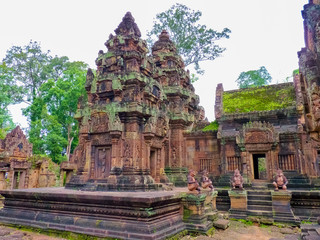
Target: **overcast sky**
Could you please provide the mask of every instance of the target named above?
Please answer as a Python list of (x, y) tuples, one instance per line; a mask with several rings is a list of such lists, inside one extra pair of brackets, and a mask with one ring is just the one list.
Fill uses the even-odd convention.
[[(95, 68), (94, 62), (100, 49), (106, 51), (104, 43), (117, 27), (127, 11), (131, 12), (142, 34), (142, 38), (146, 39), (147, 30), (151, 29), (156, 14), (170, 8), (174, 3), (178, 2), (186, 5), (193, 10), (200, 10), (202, 14), (201, 23), (220, 32), (225, 26), (231, 30), (230, 39), (218, 42), (227, 49), (222, 56), (213, 61), (201, 63), (205, 73), (194, 85), (197, 93), (200, 97), (200, 103), (205, 109), (208, 120), (214, 120), (214, 108), (215, 88), (218, 83), (223, 83), (225, 91), (238, 88), (235, 81), (242, 71), (254, 70), (265, 66), (273, 78), (273, 83), (283, 82), (298, 66), (297, 52), (304, 46), (303, 23), (301, 11), (308, 0), (230, 0), (226, 1), (218, 0), (175, 1), (169, 0), (154, 1), (150, 0), (126, 0), (118, 1), (96, 0), (85, 1), (77, 0), (38, 0), (0, 0), (0, 21), (1, 25), (0, 46), (0, 59), (5, 58), (6, 50), (15, 45), (22, 46), (28, 44), (31, 39), (40, 42), (43, 50), (50, 50), (53, 55), (66, 56), (75, 61), (83, 61)], [(10, 107), (15, 123), (19, 123), (24, 127), (28, 126), (21, 116), (20, 107)]]

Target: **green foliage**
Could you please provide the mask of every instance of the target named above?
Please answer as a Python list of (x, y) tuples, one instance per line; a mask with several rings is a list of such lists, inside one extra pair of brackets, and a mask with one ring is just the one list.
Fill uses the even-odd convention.
[(20, 103), (23, 99), (19, 96), (22, 91), (22, 87), (17, 86), (14, 82), (13, 79), (12, 75), (10, 74), (10, 70), (7, 65), (3, 61), (0, 65), (0, 139), (4, 139), (7, 133), (13, 129), (14, 128), (14, 124), (12, 120), (11, 116), (8, 110), (8, 106), (11, 104)]
[(219, 127), (219, 125), (217, 121), (216, 120), (212, 122), (207, 126), (202, 129), (203, 132), (213, 131), (217, 131)]
[(184, 230), (172, 236), (166, 238), (166, 240), (179, 240), (181, 239), (188, 234), (188, 231), (186, 230)]
[(19, 98), (30, 105), (22, 113), (27, 116), (30, 126), (28, 134), (30, 142), (33, 144), (33, 154), (48, 154), (54, 162), (59, 163), (65, 159), (64, 153), (70, 154), (70, 150), (74, 148), (78, 140), (78, 122), (73, 118), (77, 108), (78, 98), (85, 95), (85, 91), (84, 86), (86, 78), (86, 71), (87, 65), (82, 62), (70, 62), (67, 57), (51, 57), (48, 52), (42, 52), (40, 45), (36, 42), (31, 41), (28, 45), (23, 47), (15, 46), (8, 50), (4, 61), (8, 67), (8, 75), (11, 76), (16, 85), (23, 87), (23, 92), (20, 92)]
[(299, 73), (299, 69), (295, 69), (293, 72), (293, 76), (300, 74)]
[(272, 79), (269, 73), (265, 67), (263, 66), (259, 68), (261, 69), (256, 70), (252, 70), (245, 72), (241, 72), (237, 80), (236, 81), (240, 89), (241, 88), (246, 88), (257, 87), (266, 85), (270, 83)]
[[(148, 38), (148, 42), (150, 46), (157, 40), (159, 35), (163, 29), (167, 30), (171, 39), (176, 45), (178, 52), (183, 58), (186, 66), (193, 64), (195, 69), (198, 74), (203, 74), (204, 72), (200, 67), (199, 62), (209, 60), (213, 60), (221, 55), (221, 53), (226, 50), (215, 43), (218, 39), (229, 38), (229, 33), (231, 32), (228, 28), (224, 28), (222, 32), (216, 31), (204, 25), (199, 24), (200, 17), (202, 16), (202, 12), (192, 10), (184, 5), (177, 3), (167, 10), (156, 15), (153, 27), (151, 31), (147, 33)], [(196, 77), (192, 78), (196, 81)]]
[(302, 219), (301, 224), (314, 224), (314, 223), (308, 220), (303, 220)]
[(280, 109), (287, 108), (295, 105), (295, 95), (294, 86), (291, 84), (286, 84), (285, 87), (270, 86), (251, 88), (241, 90), (225, 92), (223, 94), (223, 109), (225, 113), (240, 113), (256, 111), (264, 111)]
[(265, 158), (258, 158), (258, 171), (261, 172), (265, 172), (266, 171), (266, 167)]
[(253, 222), (248, 220), (242, 219), (238, 219), (237, 221), (241, 222), (248, 226), (252, 226), (253, 224)]
[(264, 228), (268, 228), (269, 226), (264, 224), (260, 224), (259, 227)]
[(35, 41), (30, 41), (30, 43), (23, 47), (18, 46), (14, 46), (7, 51), (6, 56), (3, 60), (10, 70), (10, 74), (17, 85), (23, 87), (23, 91), (20, 91), (24, 101), (30, 104), (34, 98), (40, 95), (40, 88), (42, 84), (48, 79), (49, 74), (52, 69), (48, 69), (48, 64), (52, 58), (49, 54), (49, 52), (43, 52), (39, 44)]

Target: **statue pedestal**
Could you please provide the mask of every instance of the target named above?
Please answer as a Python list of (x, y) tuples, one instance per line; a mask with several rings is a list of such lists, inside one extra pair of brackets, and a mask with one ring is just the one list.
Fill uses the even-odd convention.
[(185, 222), (186, 229), (191, 232), (197, 232), (206, 233), (213, 226), (212, 221), (215, 217), (216, 209), (213, 209), (213, 205), (215, 208), (215, 200), (217, 195), (217, 191), (208, 191), (204, 190), (199, 195), (197, 191), (190, 192), (182, 194), (183, 212), (183, 222)]
[(247, 192), (244, 190), (229, 190), (228, 193), (230, 198), (230, 202), (231, 204), (229, 212), (230, 214), (230, 218), (242, 219), (246, 219), (247, 215), (246, 213), (247, 209)]
[(290, 203), (291, 197), (292, 196), (291, 192), (285, 191), (280, 191), (275, 191), (271, 192), (272, 196), (272, 203), (273, 215), (274, 221), (278, 222), (282, 222), (291, 224), (298, 225), (300, 224), (300, 220), (294, 216), (293, 212), (292, 211)]
[(205, 203), (205, 211), (208, 218), (208, 220), (212, 221), (216, 220), (218, 216), (216, 206), (216, 200), (218, 193), (217, 191), (213, 191), (208, 189), (203, 189), (202, 188), (201, 193), (206, 194)]

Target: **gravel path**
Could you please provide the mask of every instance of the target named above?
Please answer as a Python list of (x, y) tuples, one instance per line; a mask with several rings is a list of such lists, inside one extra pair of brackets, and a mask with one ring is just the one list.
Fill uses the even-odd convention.
[[(189, 235), (182, 238), (182, 240), (246, 240), (268, 240), (272, 238), (275, 239), (288, 239), (291, 237), (299, 235), (299, 228), (291, 228), (287, 227), (281, 228), (275, 226), (271, 226), (263, 225), (262, 227), (257, 225), (250, 225), (237, 221), (230, 221), (230, 225), (228, 229), (224, 230), (216, 230), (214, 236), (202, 236), (194, 237)], [(0, 225), (0, 240), (66, 240), (63, 238), (53, 237), (38, 233), (29, 231), (18, 230), (18, 229)]]

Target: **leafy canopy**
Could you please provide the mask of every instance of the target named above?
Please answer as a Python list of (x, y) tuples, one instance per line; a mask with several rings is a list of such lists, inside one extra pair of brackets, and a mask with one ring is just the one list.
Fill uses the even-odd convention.
[(256, 70), (252, 70), (245, 72), (241, 72), (237, 80), (236, 81), (239, 87), (240, 88), (244, 88), (257, 87), (267, 85), (270, 83), (271, 83), (272, 78), (267, 70), (267, 69), (263, 66)]
[(10, 77), (15, 86), (19, 86), (24, 89), (16, 95), (22, 100), (30, 105), (22, 112), (27, 117), (29, 124), (29, 128), (28, 133), (30, 142), (33, 144), (33, 154), (48, 154), (54, 162), (58, 163), (65, 159), (65, 153), (67, 157), (78, 142), (78, 123), (73, 117), (77, 109), (78, 98), (85, 95), (84, 83), (85, 85), (87, 63), (79, 62), (70, 62), (67, 57), (53, 57), (47, 52), (42, 51), (39, 43), (31, 41), (28, 45), (23, 47), (15, 46), (8, 50), (4, 61), (7, 67), (6, 78)]
[(49, 54), (49, 52), (43, 52), (39, 44), (35, 41), (30, 41), (30, 43), (24, 47), (18, 46), (14, 46), (7, 51), (6, 56), (3, 60), (10, 70), (10, 73), (16, 85), (23, 87), (24, 91), (21, 92), (24, 102), (30, 104), (35, 97), (39, 96), (40, 92), (40, 88), (43, 83), (46, 82), (49, 77), (49, 74), (52, 69), (48, 68), (48, 64), (52, 58)]
[(12, 120), (11, 116), (8, 110), (8, 106), (11, 104), (18, 103), (22, 101), (21, 95), (22, 89), (22, 87), (17, 86), (14, 82), (9, 70), (10, 70), (5, 63), (6, 62), (2, 62), (1, 64), (0, 62), (0, 139), (4, 138), (8, 132), (14, 128), (14, 124)]
[(167, 29), (171, 39), (176, 45), (178, 52), (184, 60), (186, 66), (193, 64), (195, 69), (198, 74), (203, 74), (204, 70), (201, 69), (199, 64), (201, 61), (212, 60), (220, 56), (225, 49), (214, 43), (218, 40), (224, 38), (229, 38), (229, 33), (231, 32), (228, 28), (224, 28), (222, 32), (216, 31), (204, 25), (199, 24), (200, 17), (202, 16), (202, 12), (192, 10), (184, 5), (177, 3), (168, 10), (164, 12), (157, 14), (152, 30), (147, 33), (149, 46), (151, 46), (157, 39), (162, 30)]

